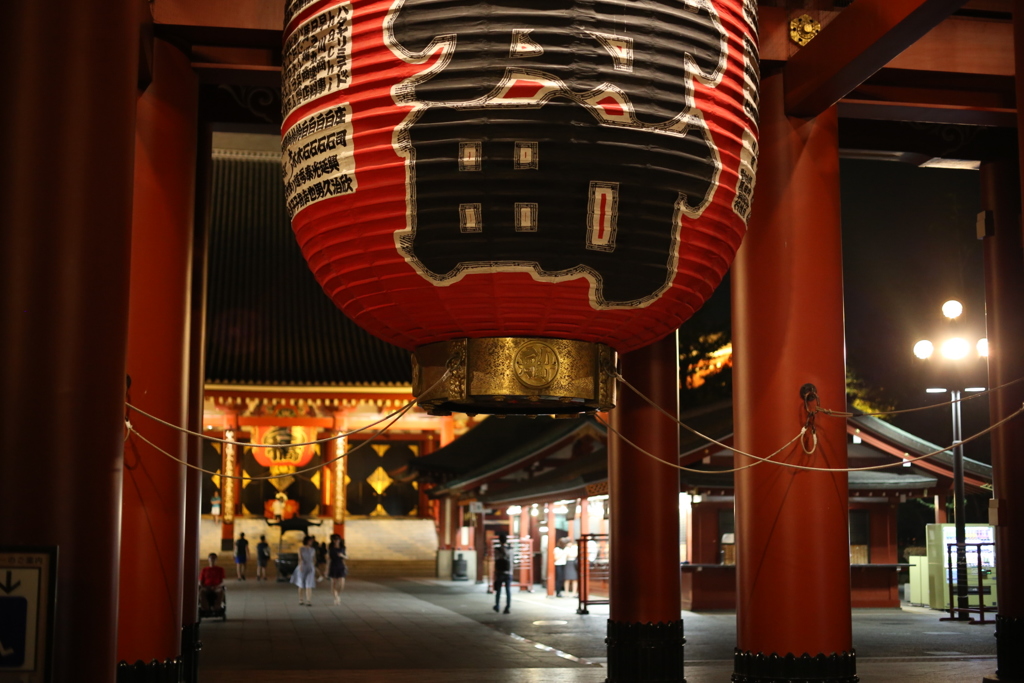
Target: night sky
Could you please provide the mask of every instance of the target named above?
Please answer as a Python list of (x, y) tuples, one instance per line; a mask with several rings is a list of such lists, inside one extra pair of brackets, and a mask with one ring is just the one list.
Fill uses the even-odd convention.
[[(975, 237), (975, 220), (980, 209), (979, 172), (921, 168), (902, 163), (843, 160), (841, 167), (847, 366), (901, 409), (937, 403), (949, 399), (923, 391), (929, 386), (950, 386), (959, 380), (913, 356), (912, 347), (921, 338), (936, 340), (959, 334), (972, 344), (985, 334), (982, 242)], [(950, 408), (940, 408), (895, 418), (893, 423), (940, 445), (948, 445), (952, 439)], [(986, 398), (965, 402), (963, 410), (965, 436), (983, 429), (988, 419)], [(959, 299), (966, 309), (961, 322), (950, 324), (942, 315), (940, 305), (949, 298)], [(964, 384), (984, 384), (984, 365), (974, 362), (972, 372), (958, 379)], [(966, 455), (988, 461), (987, 442), (967, 445)]]
[[(982, 245), (975, 235), (975, 220), (980, 209), (979, 172), (922, 168), (897, 162), (842, 160), (841, 173), (847, 366), (868, 386), (899, 409), (936, 404), (949, 399), (924, 393), (928, 386), (950, 386), (954, 379), (934, 372), (934, 365), (917, 360), (911, 351), (915, 342), (924, 337), (935, 341), (953, 335), (954, 330), (941, 314), (940, 305), (949, 298), (957, 298), (966, 306), (958, 334), (973, 343), (984, 334), (984, 291)], [(950, 408), (944, 407), (893, 418), (894, 424), (945, 447), (952, 441)], [(688, 335), (729, 327), (729, 282), (727, 277), (710, 301), (680, 330), (684, 346)], [(985, 397), (964, 403), (964, 436), (982, 430), (989, 423)], [(967, 456), (990, 462), (986, 439), (966, 446)], [(976, 363), (974, 369), (982, 376), (962, 378), (964, 384), (984, 383), (984, 367)]]

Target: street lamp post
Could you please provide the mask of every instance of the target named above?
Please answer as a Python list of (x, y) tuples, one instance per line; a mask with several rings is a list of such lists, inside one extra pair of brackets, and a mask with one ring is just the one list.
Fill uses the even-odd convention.
[[(962, 391), (984, 391), (982, 387), (968, 387), (964, 388), (950, 388), (953, 441), (954, 516), (956, 537), (956, 568), (957, 620), (969, 620), (969, 606), (966, 552), (966, 499), (964, 477), (961, 408)], [(961, 361), (970, 354), (970, 346), (963, 338), (955, 337), (945, 341), (940, 345), (939, 354), (949, 361)], [(929, 340), (921, 340), (914, 345), (914, 355), (923, 360), (931, 358), (936, 348)], [(947, 320), (956, 320), (963, 312), (963, 305), (951, 299), (943, 304), (942, 311)], [(976, 347), (978, 357), (988, 357), (987, 339), (978, 340)], [(926, 390), (930, 393), (946, 393), (945, 387)]]

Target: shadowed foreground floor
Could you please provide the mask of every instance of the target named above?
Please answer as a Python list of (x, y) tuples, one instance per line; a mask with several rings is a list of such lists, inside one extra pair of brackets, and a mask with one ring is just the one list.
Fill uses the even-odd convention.
[[(598, 683), (606, 679), (604, 638), (607, 607), (593, 607), (587, 616), (577, 615), (574, 598), (550, 599), (538, 594), (514, 593), (511, 615), (493, 613), (493, 595), (486, 595), (484, 586), (426, 579), (366, 581), (350, 580), (339, 607), (334, 605), (326, 581), (315, 590), (314, 607), (299, 606), (296, 590), (288, 584), (228, 581), (228, 620), (202, 622), (201, 680), (219, 683), (324, 683), (344, 680), (348, 683), (471, 683)], [(995, 670), (993, 627), (939, 622), (939, 613), (918, 609), (902, 610), (857, 610), (854, 615), (855, 646), (859, 656), (858, 673), (864, 683), (978, 681)], [(730, 657), (735, 643), (735, 615), (730, 613), (684, 614), (686, 634), (686, 677), (689, 683), (728, 682), (732, 669)]]

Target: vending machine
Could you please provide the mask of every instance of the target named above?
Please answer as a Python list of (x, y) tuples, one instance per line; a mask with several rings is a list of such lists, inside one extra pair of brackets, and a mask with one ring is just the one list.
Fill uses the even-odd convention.
[[(984, 604), (989, 607), (997, 604), (994, 527), (986, 524), (966, 524), (966, 539), (967, 581), (969, 606), (978, 607), (981, 601), (979, 596), (984, 596)], [(931, 524), (926, 526), (928, 570), (928, 596), (930, 606), (935, 609), (949, 609), (950, 581), (955, 588), (957, 581), (956, 548), (956, 524)]]

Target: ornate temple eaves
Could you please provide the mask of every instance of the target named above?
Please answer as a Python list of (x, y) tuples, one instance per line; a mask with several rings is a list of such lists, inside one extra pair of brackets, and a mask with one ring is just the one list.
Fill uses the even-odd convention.
[(394, 410), (412, 401), (411, 387), (407, 385), (328, 386), (209, 384), (205, 385), (205, 412), (227, 413), (244, 417), (256, 417), (333, 418), (336, 413), (350, 410), (365, 411)]

